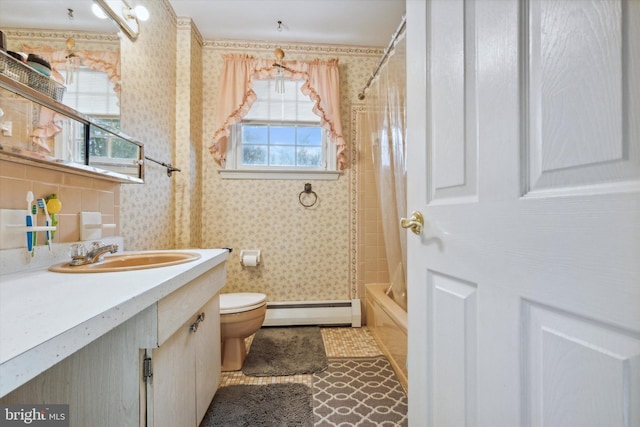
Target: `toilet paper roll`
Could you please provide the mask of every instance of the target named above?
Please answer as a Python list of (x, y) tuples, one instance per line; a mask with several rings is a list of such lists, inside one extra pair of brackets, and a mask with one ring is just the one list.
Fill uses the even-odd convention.
[(254, 267), (258, 265), (258, 263), (257, 256), (253, 255), (247, 255), (243, 256), (242, 261), (243, 265), (249, 267)]

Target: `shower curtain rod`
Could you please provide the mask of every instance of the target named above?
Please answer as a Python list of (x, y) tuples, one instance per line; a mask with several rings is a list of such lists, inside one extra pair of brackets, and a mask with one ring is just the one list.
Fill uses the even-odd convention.
[(400, 24), (395, 32), (392, 36), (391, 40), (374, 70), (371, 74), (367, 82), (360, 93), (358, 95), (358, 100), (365, 100), (365, 91), (370, 85), (373, 80), (376, 76), (382, 66), (382, 65), (389, 55), (392, 48), (400, 34), (406, 25), (406, 15), (403, 15)]

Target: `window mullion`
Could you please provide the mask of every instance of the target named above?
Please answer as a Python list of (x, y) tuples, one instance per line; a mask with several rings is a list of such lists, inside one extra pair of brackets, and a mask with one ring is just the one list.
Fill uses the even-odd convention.
[(271, 126), (267, 126), (267, 154), (266, 162), (267, 166), (271, 166)]

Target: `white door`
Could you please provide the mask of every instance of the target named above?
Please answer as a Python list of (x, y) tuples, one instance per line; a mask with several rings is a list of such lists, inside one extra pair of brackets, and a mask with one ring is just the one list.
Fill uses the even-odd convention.
[(578, 427), (640, 426), (640, 0), (407, 0), (408, 213), (415, 210), (424, 213), (425, 229), (419, 236), (408, 231), (409, 360), (409, 418), (411, 427), (483, 426), (488, 427), (539, 426)]

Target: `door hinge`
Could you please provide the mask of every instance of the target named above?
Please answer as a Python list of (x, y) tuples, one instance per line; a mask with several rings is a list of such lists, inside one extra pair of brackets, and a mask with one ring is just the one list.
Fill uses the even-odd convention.
[(153, 376), (152, 361), (151, 357), (145, 357), (143, 361), (143, 379), (145, 382), (151, 378)]

